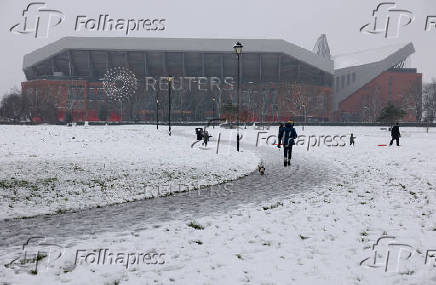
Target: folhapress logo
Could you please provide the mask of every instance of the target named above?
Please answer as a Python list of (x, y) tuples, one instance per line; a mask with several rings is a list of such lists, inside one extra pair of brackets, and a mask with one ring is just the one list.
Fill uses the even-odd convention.
[(122, 32), (126, 35), (132, 32), (139, 31), (161, 31), (165, 30), (165, 23), (166, 19), (162, 18), (131, 18), (127, 19), (121, 18), (114, 18), (107, 14), (101, 14), (96, 17), (89, 17), (84, 15), (80, 15), (76, 17), (75, 25), (74, 29), (78, 32), (82, 31), (93, 32), (106, 32), (111, 31)]
[(385, 38), (398, 38), (400, 33), (400, 28), (408, 25), (412, 23), (415, 18), (412, 12), (408, 10), (401, 9), (397, 9), (397, 6), (395, 2), (384, 2), (379, 4), (372, 14), (373, 18), (373, 23), (369, 23), (361, 27), (360, 31), (363, 33), (375, 35), (376, 34), (383, 34)]
[(23, 10), (22, 14), (23, 18), (21, 22), (14, 25), (10, 28), (10, 31), (17, 34), (33, 34), (35, 38), (47, 38), (49, 33), (49, 29), (56, 26), (60, 25), (63, 21), (65, 17), (63, 13), (58, 10), (48, 9), (46, 4), (43, 2), (32, 2)]
[[(74, 32), (109, 32), (124, 33), (126, 36), (134, 32), (147, 31), (151, 32), (158, 31), (164, 31), (166, 28), (166, 19), (158, 17), (134, 18), (116, 18), (112, 17), (108, 14), (101, 14), (96, 17), (89, 17), (85, 15), (79, 15), (75, 17), (74, 25), (72, 28)], [(64, 21), (65, 17), (63, 13), (58, 10), (48, 9), (47, 4), (43, 2), (31, 2), (22, 12), (23, 18), (21, 22), (14, 25), (9, 29), (11, 33), (20, 34), (33, 34), (35, 38), (47, 38), (50, 29), (59, 25)]]

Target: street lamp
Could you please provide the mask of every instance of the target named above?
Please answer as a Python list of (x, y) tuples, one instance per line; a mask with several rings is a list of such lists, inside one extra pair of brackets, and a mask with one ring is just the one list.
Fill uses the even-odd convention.
[(362, 107), (364, 111), (364, 115), (363, 122), (365, 122), (365, 118), (368, 123), (369, 121), (369, 108), (366, 106), (364, 106)]
[(239, 132), (239, 110), (240, 90), (240, 58), (242, 51), (243, 45), (238, 41), (233, 47), (235, 52), (237, 56), (237, 150), (239, 153), (239, 146), (240, 144), (239, 139), (240, 141)]
[[(215, 99), (216, 101), (215, 97), (212, 98), (213, 104), (213, 110), (212, 119), (215, 119)], [(212, 120), (213, 129), (214, 128), (214, 124)]]
[(307, 115), (306, 108), (305, 104), (302, 105), (303, 110), (304, 114), (303, 112), (304, 118), (304, 124), (302, 128), (304, 132), (304, 125), (306, 125), (307, 121), (306, 123), (307, 119)]
[(159, 126), (159, 115), (158, 117), (159, 111), (159, 103), (158, 94), (156, 91), (156, 126), (158, 130)]
[(169, 132), (169, 136), (171, 136), (171, 96), (172, 82), (173, 78), (170, 74), (168, 77), (169, 86), (168, 91), (168, 120)]

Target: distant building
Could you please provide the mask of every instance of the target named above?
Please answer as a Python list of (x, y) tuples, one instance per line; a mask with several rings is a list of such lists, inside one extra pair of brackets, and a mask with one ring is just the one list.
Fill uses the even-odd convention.
[(420, 121), (422, 113), (422, 74), (418, 73), (415, 68), (410, 68), (410, 57), (415, 51), (412, 43), (407, 44), (395, 45), (376, 49), (372, 49), (354, 53), (334, 56), (335, 70), (335, 78), (333, 104), (334, 121), (353, 121), (374, 122), (383, 107), (390, 103), (402, 108), (407, 114), (402, 120), (411, 122)]
[[(237, 58), (233, 51), (234, 39), (182, 39), (160, 38), (73, 38), (69, 37), (57, 41), (33, 52), (24, 57), (23, 68), (27, 81), (22, 83), (23, 91), (34, 99), (35, 116), (38, 120), (38, 105), (42, 100), (53, 102), (58, 112), (59, 121), (64, 121), (70, 117), (75, 121), (120, 120), (122, 115), (123, 120), (139, 120), (154, 121), (157, 107), (156, 98), (159, 98), (159, 112), (161, 120), (167, 119), (168, 93), (164, 88), (150, 89), (149, 83), (172, 74), (176, 79), (187, 78), (196, 86), (189, 88), (177, 88), (182, 83), (186, 86), (186, 82), (173, 82), (172, 103), (172, 120), (199, 121), (214, 117), (232, 117), (231, 111), (236, 104), (236, 82)], [(296, 106), (289, 97), (290, 84), (312, 91), (317, 104), (310, 115), (320, 120), (328, 120), (333, 89), (333, 61), (321, 58), (309, 51), (282, 40), (269, 40), (245, 39), (241, 62), (241, 86), (240, 111), (241, 121), (270, 121), (285, 120), (302, 114), (301, 106)], [(107, 70), (120, 66), (125, 67), (132, 71), (138, 80), (138, 88), (132, 98), (121, 108), (120, 103), (111, 102), (103, 88), (102, 81)], [(217, 80), (224, 86), (216, 87)], [(198, 88), (197, 84), (204, 84), (203, 88)]]
[[(233, 50), (235, 39), (124, 38), (80, 37), (66, 37), (24, 56), (23, 65), (26, 81), (22, 83), (22, 90), (30, 101), (33, 121), (46, 121), (46, 110), (52, 110), (60, 121), (110, 121), (129, 120), (154, 121), (158, 111), (160, 121), (168, 118), (168, 75), (174, 76), (171, 100), (171, 118), (175, 121), (201, 121), (218, 117), (234, 120), (237, 103), (236, 89), (237, 73), (237, 58)], [(312, 52), (283, 40), (273, 39), (245, 39), (241, 41), (244, 46), (241, 59), (240, 98), (240, 121), (284, 121), (292, 118), (297, 121), (372, 121), (379, 110), (389, 101), (403, 106), (408, 112), (407, 120), (414, 121), (412, 104), (403, 98), (414, 83), (421, 85), (421, 75), (414, 69), (405, 69), (403, 63), (414, 51), (412, 43), (369, 58), (365, 52), (342, 56), (331, 57), (326, 35), (321, 35)], [(135, 89), (129, 89), (130, 99), (122, 103), (114, 101), (103, 84), (108, 71), (115, 70), (120, 67), (129, 70), (136, 79)], [(113, 78), (113, 87), (124, 90), (122, 79)]]

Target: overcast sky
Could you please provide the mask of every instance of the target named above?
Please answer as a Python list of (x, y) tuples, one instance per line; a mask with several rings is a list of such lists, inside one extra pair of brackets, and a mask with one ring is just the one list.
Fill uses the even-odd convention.
[(107, 1), (73, 0), (40, 0), (46, 3), (48, 8), (62, 11), (66, 19), (59, 25), (50, 29), (48, 37), (35, 39), (32, 34), (18, 35), (8, 31), (12, 26), (22, 21), (22, 10), (33, 1), (0, 0), (0, 36), (1, 58), (0, 96), (14, 86), (19, 86), (25, 79), (22, 69), (23, 55), (65, 36), (126, 36), (120, 32), (95, 32), (73, 31), (77, 15), (84, 15), (90, 18), (97, 18), (101, 14), (106, 14), (115, 19), (124, 18), (129, 19), (166, 18), (165, 31), (137, 31), (128, 36), (141, 37), (186, 37), (229, 38), (280, 38), (310, 50), (321, 33), (327, 34), (328, 41), (333, 55), (400, 43), (414, 42), (416, 52), (412, 59), (412, 64), (424, 77), (424, 82), (436, 77), (436, 59), (435, 55), (436, 39), (436, 28), (425, 32), (426, 16), (436, 16), (436, 0), (413, 0), (394, 1), (398, 7), (412, 12), (416, 19), (409, 25), (401, 28), (398, 38), (387, 39), (380, 35), (372, 35), (364, 34), (359, 31), (362, 26), (373, 21), (372, 12), (383, 1), (363, 0), (282, 0), (278, 1), (252, 0), (225, 0), (207, 1), (193, 0), (175, 1), (161, 0), (157, 1), (141, 0)]

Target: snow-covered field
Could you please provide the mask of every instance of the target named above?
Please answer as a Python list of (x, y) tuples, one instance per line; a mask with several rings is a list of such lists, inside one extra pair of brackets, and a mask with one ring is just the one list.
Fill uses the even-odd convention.
[[(305, 131), (297, 128), (298, 134), (313, 135), (348, 135), (352, 131), (356, 139), (356, 146), (330, 147), (321, 144), (307, 150), (306, 146), (295, 147), (293, 156), (303, 156), (324, 165), (327, 161), (330, 168), (340, 174), (332, 181), (278, 201), (270, 201), (257, 205), (247, 205), (223, 215), (212, 215), (193, 221), (189, 220), (169, 222), (158, 225), (150, 225), (145, 229), (98, 236), (62, 244), (65, 250), (61, 258), (54, 260), (42, 259), (37, 276), (19, 267), (0, 270), (0, 279), (15, 284), (238, 284), (242, 283), (261, 284), (436, 284), (436, 152), (434, 148), (436, 133), (433, 129), (428, 134), (420, 128), (402, 128), (401, 147), (377, 146), (389, 142), (389, 133), (374, 127), (307, 127)], [(92, 250), (107, 249), (114, 254), (119, 253), (125, 258), (116, 264), (93, 260)], [(2, 264), (24, 251), (16, 246), (1, 259)], [(146, 264), (143, 259), (132, 255), (151, 251), (149, 256), (155, 264)], [(256, 141), (257, 132), (249, 131), (244, 138), (244, 143)], [(49, 147), (45, 150), (33, 150), (30, 146), (21, 152), (28, 156), (27, 151), (37, 152), (41, 155), (51, 151)], [(288, 170), (291, 176), (298, 165), (293, 164)], [(12, 146), (12, 140), (3, 138), (2, 142)], [(378, 258), (374, 264), (375, 248)], [(390, 254), (386, 264), (387, 248)], [(267, 172), (275, 169), (267, 166)], [(372, 246), (382, 237), (377, 246)], [(133, 145), (129, 150), (137, 149)]]
[(256, 169), (259, 158), (250, 152), (238, 153), (228, 151), (228, 145), (221, 143), (221, 150), (217, 156), (215, 147), (203, 148), (200, 143), (190, 147), (195, 138), (194, 127), (173, 127), (173, 135), (169, 138), (166, 125), (157, 130), (155, 126), (93, 126), (83, 127), (47, 126), (0, 126), (0, 203), (0, 219), (50, 213), (59, 213), (68, 210), (95, 207), (159, 196), (165, 196), (172, 192), (186, 191), (235, 179), (248, 174)]

